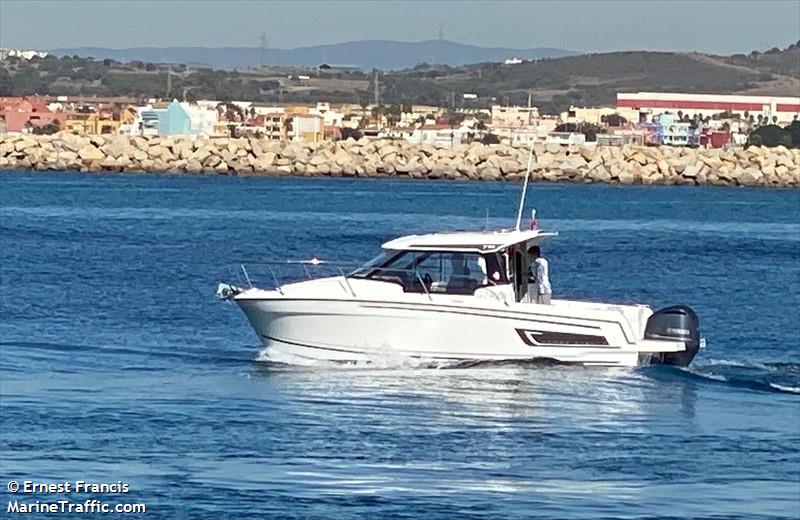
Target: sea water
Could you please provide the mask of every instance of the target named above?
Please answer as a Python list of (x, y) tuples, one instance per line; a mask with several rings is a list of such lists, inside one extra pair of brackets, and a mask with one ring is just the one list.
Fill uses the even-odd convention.
[[(264, 362), (258, 339), (236, 306), (214, 300), (214, 288), (219, 281), (237, 281), (229, 266), (278, 259), (368, 260), (390, 237), (441, 230), (513, 227), (520, 189), (513, 184), (380, 180), (0, 173), (0, 516), (9, 516), (8, 501), (96, 500), (147, 504), (146, 518), (693, 518), (798, 518), (800, 507), (800, 192), (758, 189), (535, 184), (528, 197), (542, 228), (560, 230), (561, 236), (545, 245), (555, 296), (611, 302), (648, 302), (655, 308), (682, 302), (697, 310), (708, 345), (688, 369), (661, 367), (610, 369), (507, 364), (436, 370), (400, 362), (356, 367), (294, 367)], [(128, 493), (9, 493), (11, 481), (126, 483)]]

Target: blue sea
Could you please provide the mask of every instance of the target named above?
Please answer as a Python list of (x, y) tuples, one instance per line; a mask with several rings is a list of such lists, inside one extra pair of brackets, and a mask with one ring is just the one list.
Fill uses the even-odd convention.
[[(649, 303), (656, 308), (683, 302), (697, 310), (708, 345), (689, 368), (655, 367), (612, 369), (503, 364), (451, 369), (407, 366), (291, 367), (262, 362), (259, 340), (237, 307), (214, 299), (217, 282), (236, 280), (230, 266), (276, 259), (370, 259), (393, 236), (439, 230), (513, 227), (520, 188), (519, 184), (381, 180), (0, 173), (0, 517), (53, 517), (8, 512), (9, 501), (81, 501), (90, 496), (108, 503), (145, 503), (147, 514), (111, 517), (210, 519), (248, 518), (450, 518), (721, 518), (800, 518), (800, 191), (734, 188), (535, 184), (529, 192), (529, 205), (537, 208), (541, 227), (561, 231), (546, 247), (556, 297)], [(8, 482), (126, 482), (129, 493), (9, 493)]]

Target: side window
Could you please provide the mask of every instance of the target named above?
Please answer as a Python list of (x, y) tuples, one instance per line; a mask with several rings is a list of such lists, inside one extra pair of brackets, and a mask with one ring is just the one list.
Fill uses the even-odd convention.
[(476, 288), (486, 284), (486, 277), (480, 263), (480, 255), (452, 252), (445, 253), (417, 253), (415, 260), (415, 283), (414, 290), (424, 290), (420, 282), (424, 283), (428, 291), (432, 293), (459, 294), (472, 294)]
[(409, 251), (398, 254), (390, 252), (369, 262), (352, 273), (351, 276), (367, 278), (396, 283), (402, 286), (405, 292), (424, 292), (448, 294), (472, 294), (479, 287), (501, 283), (508, 283), (505, 271), (505, 261), (496, 254), (484, 256), (472, 253), (446, 252), (413, 252)]

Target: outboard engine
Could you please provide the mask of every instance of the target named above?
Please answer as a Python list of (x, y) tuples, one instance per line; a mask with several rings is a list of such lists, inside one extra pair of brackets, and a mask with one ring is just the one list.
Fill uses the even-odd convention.
[(681, 305), (661, 309), (650, 316), (647, 322), (644, 335), (644, 339), (683, 340), (686, 346), (685, 352), (666, 352), (653, 355), (651, 362), (669, 365), (682, 366), (688, 366), (699, 350), (701, 343), (698, 315), (689, 307)]

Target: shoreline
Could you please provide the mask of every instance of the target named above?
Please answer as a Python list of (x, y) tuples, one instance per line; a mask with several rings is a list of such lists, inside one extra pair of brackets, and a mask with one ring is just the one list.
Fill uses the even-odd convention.
[[(101, 170), (91, 171), (82, 171), (73, 169), (61, 170), (42, 170), (14, 168), (0, 168), (0, 176), (6, 175), (10, 177), (17, 175), (24, 175), (34, 177), (41, 174), (68, 175), (78, 178), (83, 177), (150, 177), (200, 179), (228, 178), (233, 179), (245, 179), (251, 181), (287, 180), (292, 181), (314, 180), (347, 181), (391, 181), (399, 183), (429, 183), (478, 184), (482, 183), (495, 184), (523, 185), (524, 177), (515, 179), (501, 179), (497, 181), (476, 181), (464, 178), (452, 179), (444, 179), (414, 178), (406, 176), (392, 176), (381, 174), (367, 177), (351, 176), (333, 176), (289, 174), (279, 174), (261, 173), (257, 175), (240, 175), (234, 174), (224, 175), (206, 172), (192, 173), (159, 171), (136, 171), (132, 170), (118, 171)], [(622, 188), (680, 188), (691, 189), (696, 187), (722, 189), (736, 189), (743, 188), (763, 190), (790, 191), (799, 187), (793, 186), (765, 185), (707, 184), (700, 185), (683, 183), (663, 184), (623, 184), (616, 182), (578, 182), (567, 180), (559, 180), (551, 181), (531, 178), (529, 186), (560, 186), (564, 187), (580, 185), (591, 186), (604, 186)]]
[[(337, 177), (426, 179), (437, 180), (523, 181), (531, 148), (506, 145), (458, 144), (446, 147), (393, 140), (327, 141), (315, 143), (283, 142), (251, 138), (194, 138), (187, 136), (150, 137), (8, 134), (0, 136), (0, 169), (42, 171), (108, 172), (178, 174), (207, 174), (255, 177)], [(693, 148), (629, 146), (565, 146), (536, 144), (531, 157), (531, 182), (663, 185), (698, 185), (800, 188), (800, 149), (755, 147), (724, 150)]]

